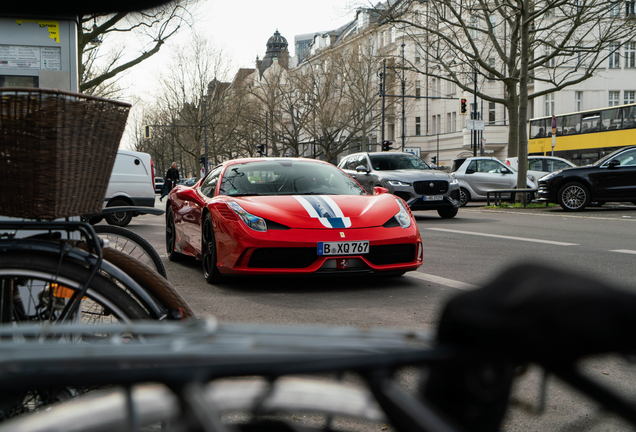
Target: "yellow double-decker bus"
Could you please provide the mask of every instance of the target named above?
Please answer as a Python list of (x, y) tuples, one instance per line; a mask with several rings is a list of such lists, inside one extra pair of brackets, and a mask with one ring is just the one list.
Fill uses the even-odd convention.
[(556, 123), (555, 145), (552, 149), (552, 116), (531, 119), (530, 124), (529, 155), (552, 155), (564, 158), (580, 166), (592, 163), (619, 148), (636, 144), (636, 103), (624, 105), (557, 115)]

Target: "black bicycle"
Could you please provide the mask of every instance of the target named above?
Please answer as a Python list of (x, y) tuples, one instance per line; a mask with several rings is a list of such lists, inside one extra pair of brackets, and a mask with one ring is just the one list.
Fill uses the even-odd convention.
[[(445, 306), (436, 335), (401, 330), (219, 324), (213, 321), (195, 322), (180, 326), (151, 323), (122, 327), (97, 327), (110, 336), (90, 344), (59, 344), (60, 337), (67, 341), (86, 330), (86, 326), (20, 327), (0, 328), (0, 385), (4, 398), (34, 388), (41, 392), (61, 386), (117, 385), (103, 394), (80, 398), (2, 423), (0, 431), (139, 430), (161, 424), (165, 431), (278, 431), (345, 430), (353, 425), (353, 430), (442, 431), (499, 431), (510, 406), (521, 402), (511, 400), (512, 386), (530, 363), (572, 386), (592, 403), (623, 418), (626, 424), (636, 425), (636, 405), (625, 395), (587, 375), (580, 365), (586, 357), (602, 354), (632, 355), (636, 346), (633, 337), (622, 330), (635, 324), (636, 295), (606, 286), (601, 282), (539, 266), (521, 266), (505, 272), (486, 287), (457, 296)], [(598, 426), (598, 420), (588, 419), (588, 424), (576, 423), (562, 430), (584, 430), (586, 425)], [(540, 395), (535, 407), (540, 408), (546, 400)]]

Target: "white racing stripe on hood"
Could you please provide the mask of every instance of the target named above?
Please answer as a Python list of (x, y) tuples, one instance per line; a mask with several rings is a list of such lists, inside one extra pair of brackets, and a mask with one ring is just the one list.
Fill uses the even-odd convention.
[(293, 196), (305, 209), (310, 217), (319, 219), (323, 226), (327, 228), (347, 228), (351, 227), (351, 222), (350, 218), (344, 216), (343, 212), (332, 198), (327, 196), (301, 196), (295, 195)]

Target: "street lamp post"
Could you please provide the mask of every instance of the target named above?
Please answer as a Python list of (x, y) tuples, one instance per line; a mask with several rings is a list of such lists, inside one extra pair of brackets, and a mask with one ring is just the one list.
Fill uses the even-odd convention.
[(405, 146), (405, 86), (406, 82), (405, 77), (405, 44), (403, 41), (401, 46), (402, 50), (402, 78), (401, 82), (402, 108), (402, 152), (404, 152)]
[(378, 72), (378, 76), (380, 79), (380, 90), (379, 94), (382, 98), (381, 126), (381, 138), (380, 143), (383, 144), (385, 139), (385, 111), (386, 79), (386, 59), (383, 59), (383, 63), (382, 72)]

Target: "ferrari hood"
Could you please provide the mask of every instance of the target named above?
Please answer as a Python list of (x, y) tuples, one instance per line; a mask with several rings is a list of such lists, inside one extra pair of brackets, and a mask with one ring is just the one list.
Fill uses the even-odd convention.
[(400, 210), (395, 197), (389, 194), (384, 194), (375, 196), (363, 195), (303, 195), (261, 196), (239, 197), (233, 198), (243, 209), (256, 216), (293, 228), (322, 229), (328, 228), (339, 229), (353, 229), (380, 226), (386, 222)]

